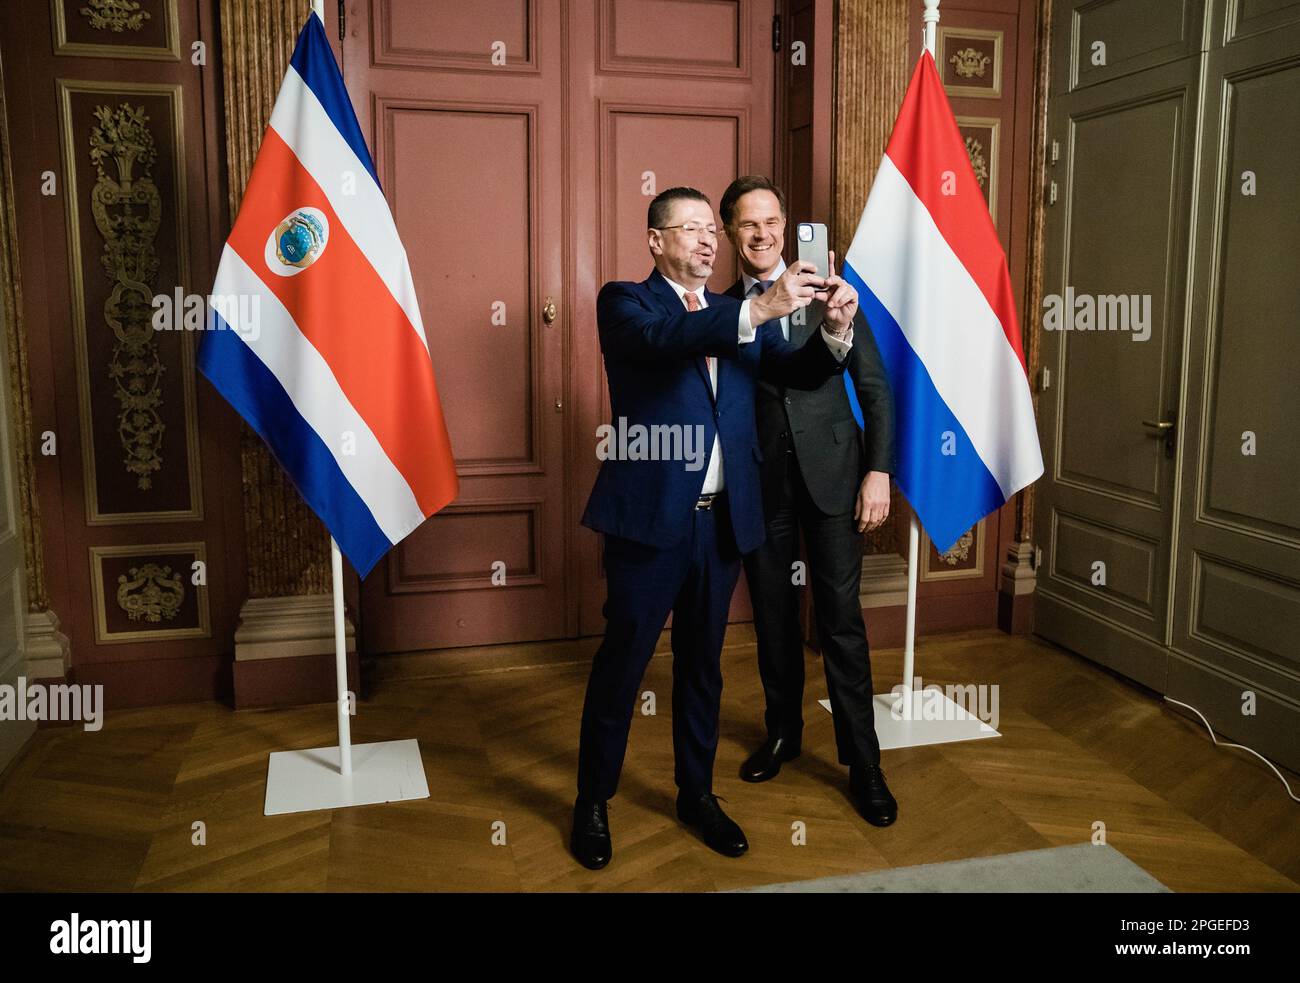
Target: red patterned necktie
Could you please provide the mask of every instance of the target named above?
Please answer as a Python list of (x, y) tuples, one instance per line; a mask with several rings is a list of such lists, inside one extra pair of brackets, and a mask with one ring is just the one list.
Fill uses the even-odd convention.
[[(700, 303), (697, 294), (691, 291), (686, 291), (683, 296), (688, 311), (694, 312), (700, 310)], [(714, 370), (714, 366), (715, 360), (714, 356), (706, 355), (706, 364), (712, 377)]]

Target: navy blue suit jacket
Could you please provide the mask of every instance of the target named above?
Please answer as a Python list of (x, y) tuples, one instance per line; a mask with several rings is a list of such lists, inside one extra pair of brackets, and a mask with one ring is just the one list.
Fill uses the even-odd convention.
[[(643, 283), (611, 282), (604, 285), (597, 299), (597, 321), (615, 428), (624, 417), (627, 425), (702, 427), (704, 456), (699, 470), (688, 470), (684, 460), (621, 460), (615, 454), (603, 461), (581, 523), (597, 531), (660, 547), (685, 543), (692, 527), (693, 511), (704, 481), (715, 434), (721, 439), (724, 482), (735, 540), (742, 554), (763, 544), (765, 529), (758, 466), (762, 459), (755, 426), (755, 381), (759, 378), (780, 385), (811, 391), (844, 368), (816, 330), (801, 348), (785, 341), (779, 331), (757, 331), (754, 343), (738, 344), (740, 301), (706, 289), (707, 308), (689, 313), (671, 286), (656, 269)], [(710, 385), (705, 355), (717, 356), (717, 398)]]

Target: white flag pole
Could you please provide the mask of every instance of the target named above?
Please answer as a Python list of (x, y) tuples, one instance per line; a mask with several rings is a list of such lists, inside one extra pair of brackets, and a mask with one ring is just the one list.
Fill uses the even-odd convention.
[[(333, 616), (335, 644), (339, 762), (339, 773), (346, 777), (352, 775), (352, 763), (350, 731), (350, 696), (347, 683), (347, 664), (342, 565), (342, 555), (336, 540), (330, 536), (333, 602)], [(311, 0), (312, 12), (324, 23), (324, 0)]]
[(924, 35), (924, 47), (930, 54), (935, 59), (937, 23), (940, 17), (939, 10), (940, 0), (924, 0), (925, 9), (923, 13)]
[[(429, 793), (418, 743), (414, 738), (357, 745), (357, 767), (354, 774), (350, 724), (352, 698), (348, 690), (342, 558), (338, 542), (331, 536), (331, 560), (337, 700), (338, 746), (274, 752), (269, 755), (264, 811), (266, 816), (425, 798)], [(311, 10), (324, 26), (324, 0), (311, 0)]]
[(352, 763), (350, 731), (350, 712), (351, 702), (348, 689), (343, 587), (342, 558), (340, 547), (331, 535), (331, 554), (336, 671), (338, 702), (339, 769), (342, 776), (352, 775)]
[(908, 546), (908, 572), (903, 679), (903, 709), (904, 719), (910, 720), (914, 697), (912, 692), (914, 667), (914, 649), (918, 571), (919, 531), (917, 518), (914, 512), (910, 515)]
[[(912, 720), (914, 670), (916, 611), (919, 553), (919, 525), (914, 509), (912, 511), (909, 524), (908, 547), (908, 572), (903, 681), (903, 707), (904, 719)], [(924, 32), (924, 46), (933, 59), (935, 55), (936, 29), (939, 18), (939, 0), (924, 0), (925, 9), (923, 13)]]

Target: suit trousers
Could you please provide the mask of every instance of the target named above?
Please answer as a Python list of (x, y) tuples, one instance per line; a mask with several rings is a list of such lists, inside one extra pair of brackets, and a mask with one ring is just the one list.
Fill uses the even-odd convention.
[(589, 800), (611, 799), (617, 788), (641, 681), (670, 611), (673, 616), (671, 643), (673, 659), (672, 715), (676, 786), (687, 794), (710, 792), (717, 743), (722, 685), (720, 657), (730, 604), (741, 568), (724, 492), (709, 510), (694, 510), (690, 541), (665, 549), (614, 536), (605, 536), (604, 561), (608, 593), (605, 605), (606, 633), (593, 661), (583, 708), (579, 754), (578, 793)]
[(840, 764), (880, 764), (880, 750), (875, 728), (869, 650), (860, 603), (862, 539), (852, 512), (828, 516), (812, 503), (793, 448), (786, 450), (785, 475), (777, 501), (767, 503), (767, 535), (764, 544), (745, 557), (744, 565), (754, 610), (759, 666), (766, 701), (765, 724), (770, 737), (782, 736), (796, 745), (801, 742), (804, 686), (804, 654), (798, 612), (799, 587), (794, 581), (793, 566), (799, 556), (799, 533), (802, 528), (808, 559), (808, 581), (812, 587), (818, 638), (821, 646)]

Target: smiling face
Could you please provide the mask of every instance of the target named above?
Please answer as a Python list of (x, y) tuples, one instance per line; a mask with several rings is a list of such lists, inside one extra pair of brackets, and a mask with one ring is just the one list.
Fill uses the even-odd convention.
[[(708, 202), (692, 199), (673, 200), (669, 218), (663, 223), (670, 228), (648, 230), (648, 242), (657, 269), (665, 276), (690, 290), (698, 289), (712, 274), (716, 256), (717, 236), (704, 230), (715, 225), (713, 210)], [(682, 229), (683, 225), (692, 227), (693, 231)]]
[(744, 272), (757, 279), (768, 279), (779, 263), (784, 246), (785, 218), (778, 199), (771, 191), (760, 189), (745, 193), (736, 202), (731, 224), (725, 232), (738, 253)]

